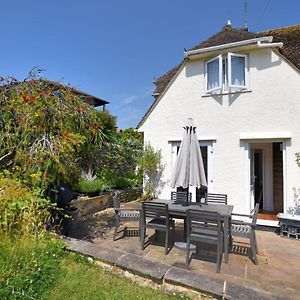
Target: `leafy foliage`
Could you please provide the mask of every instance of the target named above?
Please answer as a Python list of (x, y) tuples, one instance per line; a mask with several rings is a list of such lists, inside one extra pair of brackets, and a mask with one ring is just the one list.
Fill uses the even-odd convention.
[(80, 180), (80, 181), (77, 188), (78, 192), (82, 193), (91, 194), (98, 193), (104, 191), (106, 187), (102, 180), (96, 179), (94, 180)]
[(76, 182), (80, 175), (79, 161), (82, 153), (86, 156), (91, 155), (97, 145), (100, 145), (103, 139), (102, 127), (94, 108), (83, 102), (78, 94), (71, 88), (58, 83), (54, 83), (43, 79), (28, 79), (19, 83), (15, 79), (9, 78), (3, 81), (0, 90), (0, 129), (1, 133), (0, 140), (0, 170), (7, 169), (11, 170), (29, 185), (38, 186), (44, 189), (53, 181)]
[(162, 184), (161, 177), (164, 167), (161, 162), (162, 157), (161, 154), (161, 150), (156, 150), (152, 147), (150, 143), (146, 143), (144, 148), (143, 153), (139, 160), (139, 166), (141, 171), (144, 175), (144, 199), (152, 199), (157, 197), (159, 189)]
[(95, 176), (95, 172), (97, 168), (98, 164), (98, 158), (103, 156), (104, 154), (102, 150), (108, 148), (112, 147), (115, 140), (116, 117), (111, 115), (108, 111), (99, 111), (95, 110), (95, 114), (99, 123), (101, 124), (101, 129), (103, 137), (100, 143), (95, 143), (88, 145), (90, 146), (80, 153), (80, 163), (83, 173), (82, 177), (90, 180)]
[(120, 187), (120, 188), (137, 185), (142, 182), (142, 175), (137, 169), (139, 157), (142, 155), (143, 147), (143, 137), (142, 133), (138, 132), (131, 128), (130, 128), (120, 132), (116, 132), (109, 143), (104, 143), (98, 152), (97, 159), (97, 173), (98, 177), (103, 179), (106, 184), (111, 187)]
[(42, 234), (45, 228), (45, 224), (49, 221), (50, 217), (49, 208), (53, 208), (54, 206), (50, 204), (48, 200), (40, 196), (38, 189), (33, 192), (27, 188), (22, 186), (19, 181), (6, 177), (2, 174), (0, 177), (0, 231), (10, 236), (30, 235), (34, 234), (35, 235)]
[(300, 153), (296, 153), (295, 155), (296, 159), (296, 162), (299, 167), (300, 167)]

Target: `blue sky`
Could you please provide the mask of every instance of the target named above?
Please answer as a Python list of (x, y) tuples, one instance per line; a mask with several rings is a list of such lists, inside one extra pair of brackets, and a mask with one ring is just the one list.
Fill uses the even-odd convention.
[[(108, 108), (118, 119), (118, 126), (122, 128), (135, 127), (153, 100), (151, 94), (154, 87), (152, 81), (179, 63), (183, 57), (183, 49), (191, 47), (217, 32), (230, 20), (234, 27), (243, 27), (244, 9), (244, 0), (126, 0), (16, 0), (14, 1), (2, 1), (0, 24), (1, 28), (0, 61), (0, 75), (5, 76), (10, 75), (22, 80), (35, 65), (45, 70), (44, 76), (51, 80), (61, 81), (110, 102)], [(248, 0), (248, 25), (250, 31), (257, 31), (300, 23), (300, 0)]]

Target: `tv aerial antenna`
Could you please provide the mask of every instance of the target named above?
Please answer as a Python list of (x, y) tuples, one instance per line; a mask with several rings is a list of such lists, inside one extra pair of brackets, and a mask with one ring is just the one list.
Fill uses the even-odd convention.
[(244, 0), (244, 27), (247, 31), (248, 29), (248, 0)]

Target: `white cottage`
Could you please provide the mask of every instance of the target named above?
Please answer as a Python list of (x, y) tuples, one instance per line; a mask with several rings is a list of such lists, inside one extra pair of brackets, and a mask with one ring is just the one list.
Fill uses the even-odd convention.
[[(185, 58), (179, 65), (161, 77), (156, 81), (155, 100), (138, 125), (138, 130), (144, 132), (145, 141), (162, 150), (163, 163), (165, 167), (161, 180), (164, 184), (160, 194), (161, 198), (169, 198), (172, 189), (169, 184), (182, 136), (182, 128), (187, 118), (193, 118), (195, 124), (206, 170), (208, 185), (208, 192), (228, 194), (228, 203), (234, 205), (234, 212), (249, 213), (256, 203), (260, 201), (260, 223), (271, 225), (277, 212), (289, 212), (300, 204), (298, 200), (300, 192), (300, 169), (295, 160), (295, 153), (300, 151), (300, 25), (292, 26), (255, 33), (242, 29), (235, 29), (227, 24), (220, 32), (184, 53)], [(194, 201), (196, 199), (196, 189), (192, 189)]]

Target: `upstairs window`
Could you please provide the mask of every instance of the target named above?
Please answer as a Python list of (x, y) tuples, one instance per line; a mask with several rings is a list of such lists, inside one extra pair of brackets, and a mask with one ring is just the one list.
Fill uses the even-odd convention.
[(210, 92), (221, 89), (222, 85), (222, 57), (221, 55), (217, 57), (210, 60), (206, 62), (207, 84), (207, 92)]
[(216, 92), (230, 92), (239, 91), (247, 88), (247, 56), (242, 54), (237, 54), (229, 53), (224, 56), (220, 55), (211, 59), (205, 63), (206, 69), (206, 92), (209, 93)]

